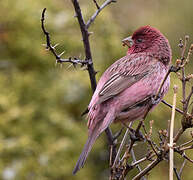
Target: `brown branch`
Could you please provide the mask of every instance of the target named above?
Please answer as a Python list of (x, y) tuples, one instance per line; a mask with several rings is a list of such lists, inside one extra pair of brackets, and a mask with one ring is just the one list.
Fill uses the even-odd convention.
[(186, 114), (188, 110), (188, 106), (191, 98), (193, 94), (193, 87), (192, 85), (191, 90), (185, 101), (185, 106), (186, 112), (185, 112)]
[[(56, 53), (55, 48), (58, 45), (52, 46), (51, 43), (50, 36), (48, 31), (46, 31), (44, 23), (45, 19), (45, 16), (46, 8), (43, 9), (41, 19), (41, 26), (42, 30), (46, 37), (46, 48), (51, 51), (54, 56), (55, 56), (57, 64), (58, 63), (62, 63), (66, 62), (71, 63), (74, 65), (79, 64), (83, 65), (87, 65), (87, 69), (89, 74), (91, 85), (91, 87), (94, 94), (97, 84), (96, 83), (96, 79), (95, 77), (96, 73), (94, 69), (91, 52), (90, 48), (89, 35), (88, 30), (85, 24), (81, 11), (79, 4), (77, 0), (72, 0), (76, 14), (76, 16), (78, 19), (83, 39), (83, 43), (85, 52), (86, 59), (84, 60), (82, 60), (74, 58), (75, 59), (70, 58), (66, 59), (61, 59), (61, 55), (64, 53), (62, 53), (59, 55)], [(111, 131), (109, 127), (105, 130), (110, 145), (113, 145), (113, 156), (115, 159), (116, 151), (116, 147), (114, 143), (114, 139)]]
[(88, 30), (85, 24), (80, 7), (79, 2), (78, 4), (78, 0), (72, 0), (73, 5), (76, 13), (76, 16), (78, 20), (82, 35), (84, 48), (86, 59), (86, 60), (90, 60), (90, 62), (87, 66), (88, 70), (91, 83), (92, 91), (94, 92), (96, 88), (96, 80), (95, 76), (96, 72), (93, 65), (91, 52), (89, 39), (89, 35)]
[(102, 10), (103, 9), (108, 5), (112, 3), (112, 2), (116, 2), (116, 0), (106, 0), (97, 10), (88, 21), (86, 24), (86, 26), (87, 30), (94, 21), (98, 15)]
[(178, 67), (176, 67), (172, 65), (172, 67), (171, 65), (165, 76), (161, 83), (161, 84), (156, 95), (155, 94), (155, 99), (158, 99), (161, 92), (162, 88), (164, 84), (171, 72), (177, 72), (181, 69)]
[[(131, 155), (133, 160), (133, 164), (134, 162), (136, 167), (139, 171), (140, 173), (142, 171), (140, 166), (139, 163), (144, 162), (142, 160), (139, 162), (139, 160), (137, 164), (137, 162), (133, 148), (131, 150)], [(146, 180), (146, 178), (144, 177), (142, 177), (141, 180)], [(147, 157), (145, 157), (146, 159), (144, 160), (147, 160)]]
[[(168, 103), (164, 100), (161, 101), (161, 102), (171, 108), (174, 107), (172, 105)], [(174, 109), (178, 112), (178, 113), (183, 114), (183, 111), (177, 108)]]
[(133, 178), (132, 180), (140, 180), (141, 176), (142, 177), (150, 171), (158, 164), (162, 161), (162, 158), (158, 158), (156, 159), (151, 163), (144, 169)]
[(184, 159), (184, 162), (183, 162), (181, 167), (179, 171), (179, 175), (181, 178), (182, 172), (183, 170), (187, 161), (188, 160)]
[[(91, 52), (89, 38), (88, 26), (86, 26), (86, 25), (83, 18), (78, 0), (72, 0), (73, 5), (77, 16), (78, 20), (82, 35), (83, 39), (84, 48), (87, 61), (88, 60), (90, 60), (90, 63), (88, 64), (87, 65), (89, 75), (92, 89), (93, 92), (93, 94), (96, 88), (96, 79), (95, 77), (96, 73), (94, 69)], [(115, 147), (113, 136), (111, 131), (109, 127), (105, 130), (110, 146), (113, 146), (112, 152), (112, 156), (113, 160), (114, 160), (116, 153), (116, 145)]]
[(177, 180), (181, 180), (179, 173), (177, 171), (176, 167), (174, 167), (173, 170), (176, 176)]
[(174, 138), (174, 141), (173, 141), (175, 144), (183, 133), (184, 132), (183, 128), (180, 128), (176, 134)]
[(116, 155), (112, 168), (115, 168), (116, 166), (116, 164), (119, 158), (124, 145), (125, 145), (125, 143), (129, 133), (129, 129), (127, 128), (123, 138), (121, 142), (120, 146)]
[(57, 44), (53, 46), (52, 47), (50, 35), (48, 31), (46, 30), (45, 25), (45, 16), (46, 8), (44, 8), (42, 12), (41, 23), (42, 30), (46, 37), (46, 49), (47, 49), (54, 55), (56, 59), (56, 63), (72, 63), (75, 67), (75, 65), (80, 64), (82, 66), (87, 65), (93, 62), (90, 62), (90, 60), (81, 60), (76, 58), (72, 59), (70, 56), (68, 59), (62, 59), (61, 56), (63, 55), (63, 51), (59, 56), (57, 53), (55, 49), (58, 44)]
[(95, 4), (98, 10), (99, 8), (100, 10), (100, 7), (97, 2), (98, 1), (94, 0), (93, 1)]
[(180, 148), (185, 146), (193, 142), (193, 139), (190, 140), (184, 143), (179, 145), (180, 146), (176, 146), (176, 148)]
[(193, 149), (193, 145), (189, 146), (180, 148), (180, 151), (185, 151), (186, 150)]
[(140, 159), (141, 160), (136, 161), (131, 163), (131, 166), (135, 166), (141, 163), (154, 157), (155, 156), (157, 155), (154, 153), (152, 153), (152, 154)]
[[(142, 125), (145, 132), (145, 136), (146, 140), (152, 149), (154, 153), (158, 156), (158, 154), (152, 142), (150, 137), (150, 133), (147, 133), (144, 123), (142, 124), (144, 125)], [(153, 125), (150, 124), (150, 130), (152, 127), (151, 126)]]
[(178, 88), (175, 84), (173, 90), (174, 90), (173, 103), (172, 113), (171, 117), (170, 126), (170, 139), (169, 144), (170, 142), (169, 157), (169, 179), (172, 180), (173, 180), (173, 176), (174, 162), (174, 157), (173, 142), (174, 126), (175, 112), (176, 104), (177, 92)]

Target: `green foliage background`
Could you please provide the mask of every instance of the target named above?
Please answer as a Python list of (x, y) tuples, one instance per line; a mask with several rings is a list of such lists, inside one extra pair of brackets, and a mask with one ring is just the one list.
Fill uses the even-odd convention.
[[(108, 156), (106, 138), (103, 134), (95, 145), (84, 168), (76, 176), (72, 176), (71, 172), (86, 140), (87, 136), (86, 119), (79, 117), (89, 102), (92, 95), (87, 72), (78, 67), (75, 69), (67, 64), (61, 68), (55, 65), (53, 56), (42, 47), (45, 40), (40, 28), (40, 18), (42, 9), (47, 6), (46, 25), (50, 32), (53, 43), (61, 43), (57, 50), (59, 52), (66, 50), (65, 57), (73, 56), (84, 58), (84, 54), (79, 27), (76, 18), (74, 18), (74, 10), (70, 0), (43, 0), (39, 1), (29, 0), (1, 0), (0, 3), (0, 179), (10, 180), (12, 179), (21, 180), (25, 179), (34, 180), (64, 180), (68, 179), (77, 180), (81, 178), (85, 180), (98, 179), (107, 179), (108, 169)], [(111, 5), (104, 10), (98, 17), (90, 30), (95, 33), (90, 37), (95, 69), (99, 71), (97, 78), (101, 77), (101, 74), (112, 62), (125, 55), (126, 49), (121, 46), (121, 39), (129, 35), (137, 28), (147, 24), (158, 28), (170, 41), (173, 51), (173, 63), (179, 54), (178, 43), (179, 38), (188, 33), (193, 43), (193, 12), (192, 14), (193, 0), (188, 0), (184, 1), (178, 0), (118, 0), (117, 3)], [(161, 103), (158, 108), (148, 116), (147, 125), (149, 120), (154, 119), (154, 138), (157, 138), (157, 129), (165, 129), (167, 126), (167, 121), (170, 117), (171, 110)], [(150, 173), (150, 179), (167, 179), (168, 175), (168, 166), (167, 162), (163, 162)], [(92, 1), (86, 0), (80, 0), (81, 7), (86, 20), (91, 16), (96, 9)], [(190, 180), (193, 175), (192, 164), (188, 163), (184, 170), (183, 177)], [(136, 149), (138, 159), (144, 154), (146, 148), (142, 145)], [(171, 87), (176, 83), (181, 88), (176, 76), (173, 73)], [(168, 102), (172, 102), (172, 88), (165, 98)], [(192, 58), (186, 72), (193, 72)], [(180, 157), (176, 156), (176, 165), (178, 169), (182, 160)], [(176, 124), (176, 128), (180, 126), (180, 119), (177, 115)], [(184, 140), (190, 139), (188, 132), (183, 136)], [(121, 127), (118, 125), (113, 125), (114, 131)], [(178, 106), (181, 107), (179, 94), (178, 99)], [(136, 174), (136, 170), (132, 170), (133, 175)], [(193, 158), (193, 156), (190, 151), (189, 155)], [(98, 0), (100, 5), (103, 1)]]

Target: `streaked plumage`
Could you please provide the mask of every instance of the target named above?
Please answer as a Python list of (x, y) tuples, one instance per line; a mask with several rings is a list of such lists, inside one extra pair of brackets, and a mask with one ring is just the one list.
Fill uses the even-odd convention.
[[(156, 94), (164, 77), (168, 70), (171, 59), (171, 50), (167, 39), (156, 29), (149, 26), (145, 26), (136, 30), (132, 36), (133, 45), (128, 49), (127, 55), (118, 60), (107, 69), (99, 80), (97, 87), (88, 107), (89, 111), (88, 116), (88, 139), (73, 172), (74, 175), (83, 165), (97, 137), (113, 122), (127, 122), (142, 118), (148, 107), (146, 102), (148, 98)], [(161, 93), (162, 98), (168, 92), (170, 81), (169, 76), (163, 87)]]

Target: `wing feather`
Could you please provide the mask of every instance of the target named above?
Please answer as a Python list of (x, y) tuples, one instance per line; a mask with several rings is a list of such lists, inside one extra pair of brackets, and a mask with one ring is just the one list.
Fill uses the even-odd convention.
[(106, 73), (108, 73), (108, 78), (102, 87), (99, 91), (98, 95), (99, 97), (97, 104), (99, 104), (115, 96), (131, 86), (147, 75), (149, 73), (150, 73), (155, 66), (154, 66), (157, 61), (157, 60), (149, 56), (143, 56), (143, 54), (137, 57), (127, 56), (126, 56), (117, 61), (111, 66), (107, 69)]

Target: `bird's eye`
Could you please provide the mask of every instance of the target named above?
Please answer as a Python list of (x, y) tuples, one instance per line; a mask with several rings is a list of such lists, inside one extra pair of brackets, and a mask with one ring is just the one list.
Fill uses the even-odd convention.
[(140, 39), (135, 40), (138, 42), (136, 43), (139, 43), (144, 42), (142, 41), (144, 40)]

